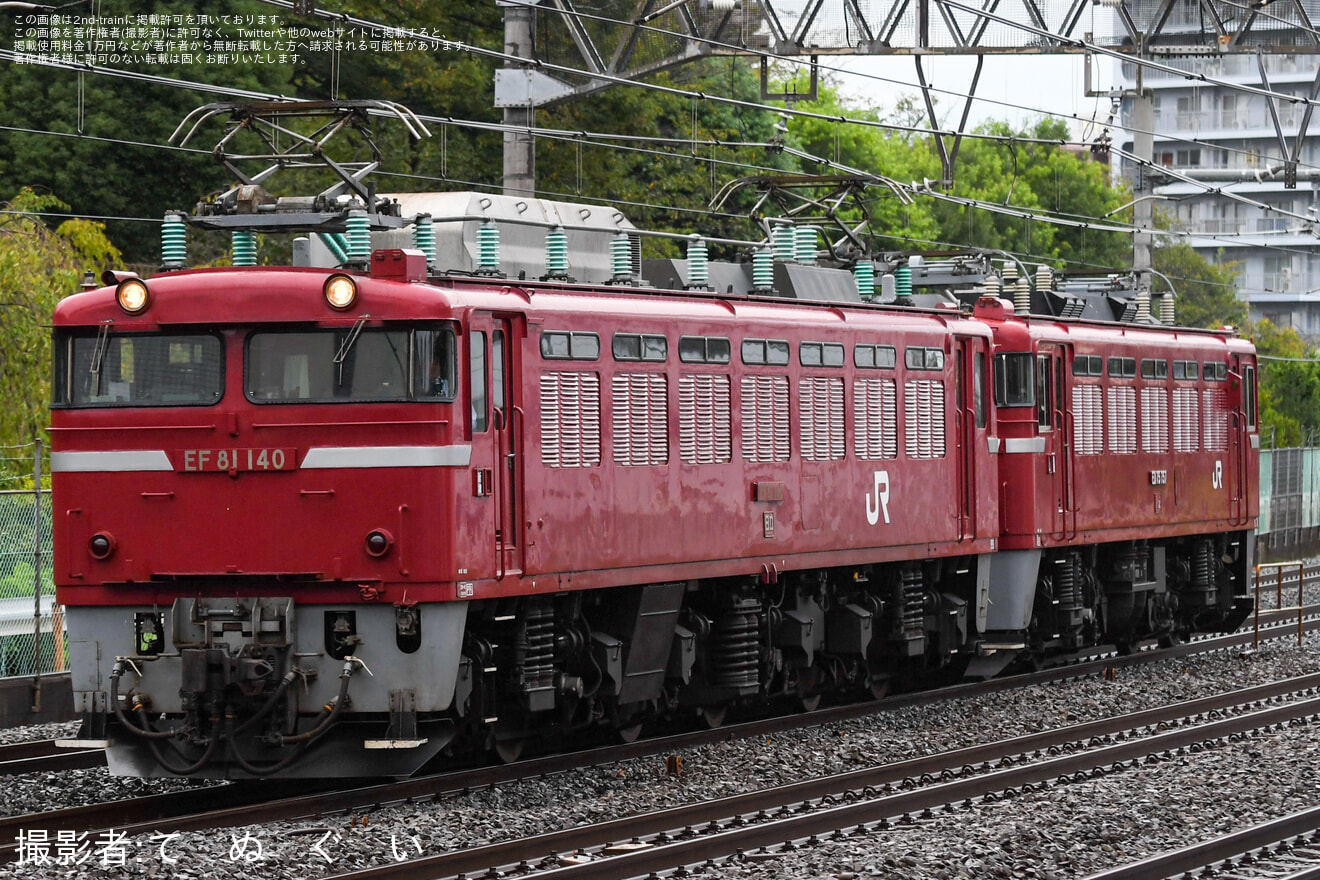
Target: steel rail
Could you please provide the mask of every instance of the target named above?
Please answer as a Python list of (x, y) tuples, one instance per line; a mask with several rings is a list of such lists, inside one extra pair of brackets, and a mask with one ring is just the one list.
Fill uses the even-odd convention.
[[(804, 727), (858, 719), (890, 710), (1098, 674), (1114, 669), (1250, 644), (1252, 633), (1238, 633), (1197, 640), (1167, 649), (1140, 651), (1124, 656), (1114, 655), (1016, 676), (962, 684), (867, 702), (741, 723), (721, 728), (645, 739), (632, 743), (531, 758), (516, 764), (458, 770), (394, 782), (338, 788), (342, 781), (321, 784), (296, 780), (267, 785), (255, 781), (0, 818), (0, 840), (14, 841), (18, 828), (42, 827), (94, 832), (109, 828), (128, 833), (164, 830), (198, 830), (308, 817), (433, 798), (470, 789), (491, 787), (525, 778), (553, 775), (592, 766), (680, 750), (738, 738), (774, 734)], [(1279, 637), (1291, 635), (1293, 613), (1280, 613)], [(0, 864), (17, 857), (14, 844), (0, 845)], [(272, 798), (272, 792), (287, 793), (290, 784), (306, 786), (302, 794)], [(1307, 629), (1320, 628), (1320, 617), (1306, 621)]]
[[(1313, 834), (1320, 829), (1320, 808), (1312, 808), (1215, 838), (1163, 853), (1135, 862), (1090, 875), (1084, 880), (1163, 880), (1168, 877), (1209, 868), (1219, 863), (1300, 835)], [(1291, 876), (1320, 877), (1320, 865)]]
[[(553, 853), (594, 848), (629, 840), (624, 852), (538, 872), (535, 877), (612, 880), (640, 876), (806, 839), (808, 844), (817, 843), (820, 835), (843, 834), (851, 826), (869, 834), (866, 826), (1003, 792), (1005, 796), (1054, 782), (1077, 781), (1122, 768), (1141, 759), (1320, 715), (1320, 698), (1312, 698), (1092, 749), (876, 797), (864, 790), (864, 799), (848, 804), (814, 806), (798, 800), (800, 815), (795, 815), (778, 789), (682, 808), (500, 844), (340, 874), (324, 880), (430, 880), (517, 864), (525, 876), (534, 862), (557, 862)], [(748, 821), (747, 815), (774, 809), (787, 817), (775, 819), (761, 814)], [(704, 834), (694, 826), (709, 822)], [(654, 843), (641, 840), (659, 834)], [(689, 839), (673, 839), (672, 832)]]

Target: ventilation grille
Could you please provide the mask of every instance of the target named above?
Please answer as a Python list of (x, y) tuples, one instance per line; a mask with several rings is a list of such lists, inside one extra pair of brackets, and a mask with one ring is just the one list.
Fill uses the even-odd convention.
[(942, 458), (945, 454), (945, 409), (943, 381), (931, 380), (910, 380), (905, 383), (905, 450), (907, 458), (918, 459)]
[(1175, 452), (1197, 452), (1199, 448), (1199, 413), (1197, 388), (1176, 388), (1173, 393), (1173, 444)]
[(730, 384), (728, 375), (690, 374), (680, 376), (679, 385), (680, 436), (679, 440), (681, 461), (687, 464), (703, 464), (729, 462), (731, 458), (730, 411)]
[(1202, 391), (1203, 409), (1203, 438), (1204, 446), (1207, 451), (1222, 452), (1227, 450), (1229, 435), (1229, 416), (1227, 391), (1221, 387)]
[(744, 460), (751, 462), (788, 461), (790, 453), (789, 399), (789, 379), (783, 376), (744, 376), (741, 381), (742, 454)]
[(1144, 387), (1141, 391), (1141, 418), (1142, 452), (1163, 454), (1169, 452), (1168, 405), (1168, 392), (1166, 388)]
[(1077, 455), (1096, 455), (1103, 453), (1103, 394), (1100, 386), (1077, 384), (1073, 390), (1074, 448)]
[(612, 380), (612, 424), (613, 458), (615, 463), (626, 466), (664, 465), (668, 463), (668, 404), (666, 376), (656, 373), (638, 373), (634, 374), (616, 374)]
[(600, 391), (598, 374), (579, 372), (544, 372), (541, 377), (541, 459), (545, 467), (566, 468), (598, 466), (601, 460)]
[(1128, 454), (1135, 453), (1137, 448), (1136, 401), (1135, 387), (1115, 386), (1108, 389), (1109, 417), (1108, 421), (1109, 451), (1116, 454)]
[(854, 380), (855, 427), (855, 453), (860, 460), (892, 459), (897, 457), (896, 381), (892, 379), (867, 378)]
[(842, 378), (814, 377), (805, 377), (799, 380), (801, 444), (801, 456), (803, 460), (840, 460), (845, 457), (844, 404), (844, 384)]

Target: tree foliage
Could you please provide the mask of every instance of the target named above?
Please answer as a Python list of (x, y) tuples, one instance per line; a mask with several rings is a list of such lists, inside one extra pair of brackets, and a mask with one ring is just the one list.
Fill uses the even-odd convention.
[(1224, 326), (1243, 327), (1247, 322), (1247, 305), (1237, 297), (1237, 265), (1233, 263), (1213, 264), (1185, 242), (1180, 241), (1155, 248), (1153, 255), (1154, 268), (1162, 275), (1155, 278), (1154, 291), (1159, 294), (1168, 291), (1172, 282), (1176, 296), (1175, 303), (1176, 322), (1179, 326), (1212, 328)]
[[(0, 386), (6, 389), (6, 402), (0, 409), (0, 446), (19, 446), (32, 443), (48, 423), (49, 383), (51, 358), (49, 323), (52, 310), (61, 298), (78, 289), (78, 283), (86, 266), (120, 266), (120, 253), (105, 236), (103, 224), (82, 220), (66, 220), (53, 231), (34, 213), (68, 208), (51, 195), (39, 195), (26, 188), (5, 205), (0, 217), (0, 304), (6, 332), (0, 336)], [(5, 459), (0, 467), (8, 482), (32, 472), (29, 465)]]

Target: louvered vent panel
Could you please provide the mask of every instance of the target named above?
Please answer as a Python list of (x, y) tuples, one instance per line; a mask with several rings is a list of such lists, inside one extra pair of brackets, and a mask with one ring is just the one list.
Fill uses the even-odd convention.
[(1143, 387), (1141, 391), (1141, 443), (1143, 452), (1163, 454), (1169, 452), (1168, 406), (1168, 393), (1166, 388), (1152, 387)]
[(653, 373), (617, 374), (612, 378), (614, 462), (627, 466), (665, 465), (668, 461), (667, 387), (665, 376)]
[(867, 378), (854, 380), (855, 440), (855, 452), (860, 460), (891, 459), (897, 457), (896, 411), (896, 382), (891, 379)]
[(1204, 428), (1203, 441), (1205, 450), (1219, 452), (1226, 451), (1228, 447), (1229, 429), (1229, 417), (1227, 391), (1223, 388), (1215, 388), (1202, 391)]
[(1078, 455), (1094, 455), (1103, 453), (1103, 397), (1101, 388), (1097, 385), (1079, 385), (1073, 388), (1074, 449)]
[(600, 465), (600, 404), (599, 377), (596, 373), (546, 372), (541, 375), (541, 416), (542, 432), (541, 453), (543, 465), (558, 468), (588, 467)]
[(1195, 452), (1199, 450), (1199, 410), (1197, 392), (1196, 388), (1175, 388), (1173, 395), (1173, 446), (1175, 452)]
[(1135, 453), (1137, 448), (1136, 401), (1135, 387), (1115, 386), (1108, 389), (1108, 397), (1109, 417), (1108, 421), (1109, 451), (1116, 454), (1126, 454)]
[(697, 374), (681, 376), (679, 382), (680, 436), (679, 441), (681, 461), (690, 464), (702, 464), (731, 461), (730, 410), (730, 382), (727, 376)]
[(905, 383), (905, 452), (908, 458), (919, 459), (939, 458), (945, 456), (945, 410), (943, 381), (923, 380), (910, 380)]
[(744, 460), (754, 462), (787, 461), (789, 456), (788, 418), (789, 378), (781, 376), (744, 376), (741, 383), (742, 451)]
[(846, 450), (844, 426), (844, 387), (842, 378), (814, 377), (805, 377), (799, 380), (800, 405), (801, 453), (804, 460), (839, 460), (844, 458)]

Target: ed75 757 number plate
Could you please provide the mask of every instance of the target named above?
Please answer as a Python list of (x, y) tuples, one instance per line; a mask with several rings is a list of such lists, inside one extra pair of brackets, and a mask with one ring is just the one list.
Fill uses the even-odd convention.
[(279, 471), (296, 469), (296, 448), (220, 448), (175, 450), (173, 463), (176, 471), (183, 472)]

